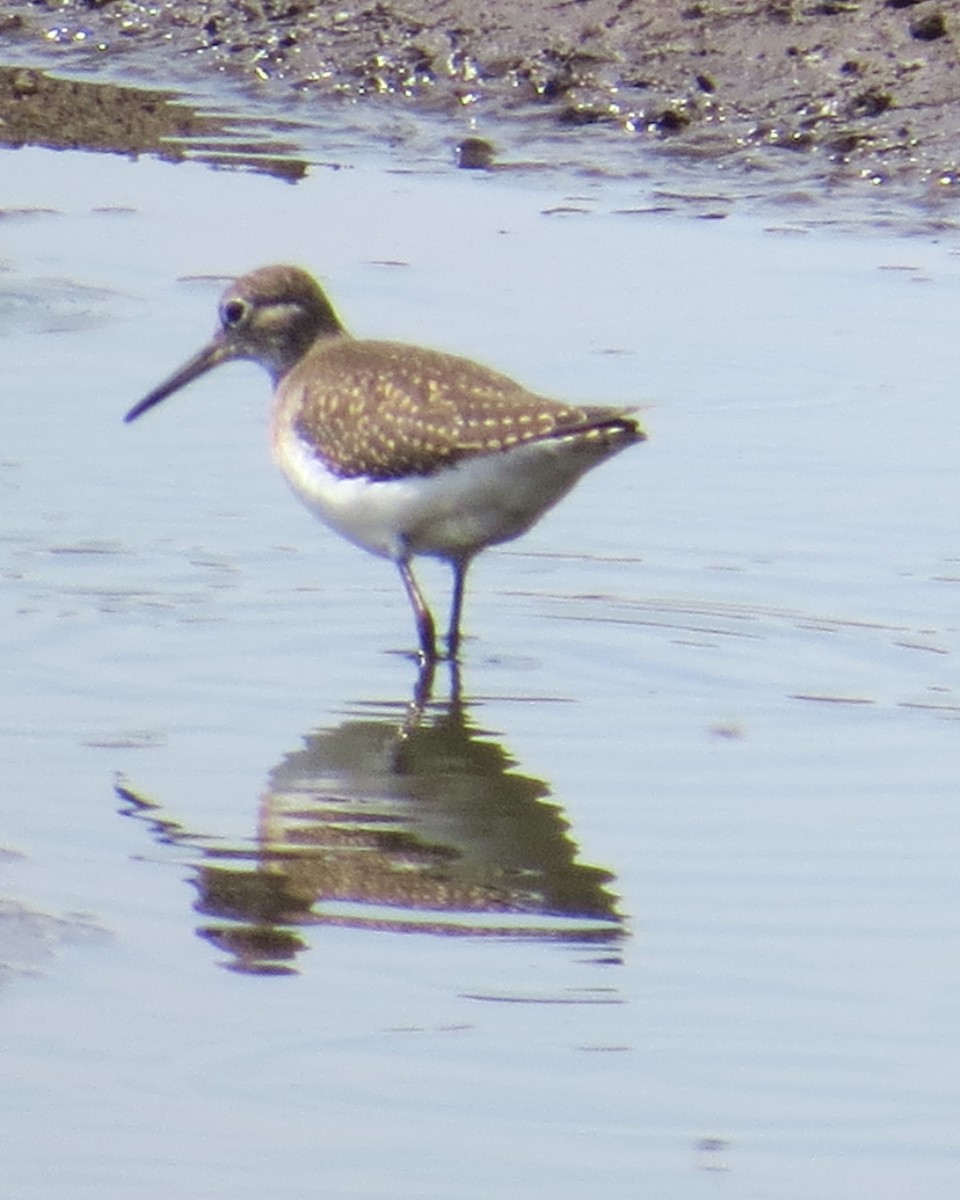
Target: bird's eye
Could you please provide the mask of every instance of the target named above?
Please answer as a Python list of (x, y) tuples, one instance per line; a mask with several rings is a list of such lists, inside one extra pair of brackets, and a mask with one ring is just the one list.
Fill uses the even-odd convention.
[(225, 302), (221, 308), (221, 320), (224, 328), (237, 328), (245, 322), (249, 314), (249, 305), (241, 299), (232, 299)]

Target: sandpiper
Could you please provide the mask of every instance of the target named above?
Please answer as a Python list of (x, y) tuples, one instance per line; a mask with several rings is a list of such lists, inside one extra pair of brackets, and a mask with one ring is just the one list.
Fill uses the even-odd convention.
[(274, 381), (271, 427), (273, 457), (296, 494), (319, 519), (357, 545), (396, 564), (415, 615), (420, 653), (426, 663), (438, 659), (434, 620), (412, 572), (411, 561), (417, 555), (435, 556), (452, 564), (453, 588), (446, 651), (457, 658), (466, 573), (477, 552), (523, 534), (590, 469), (646, 436), (628, 409), (558, 403), (531, 393), (507, 377), (463, 358), (410, 345), (351, 338), (315, 279), (298, 267), (278, 265), (258, 269), (236, 280), (221, 296), (218, 328), (209, 344), (126, 413), (128, 423), (214, 366), (236, 359), (256, 360)]

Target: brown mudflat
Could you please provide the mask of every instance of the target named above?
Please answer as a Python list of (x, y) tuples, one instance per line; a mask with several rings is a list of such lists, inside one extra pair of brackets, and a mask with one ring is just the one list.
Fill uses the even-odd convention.
[[(618, 126), (644, 140), (666, 141), (678, 150), (708, 156), (803, 152), (882, 178), (914, 178), (949, 189), (958, 166), (954, 132), (960, 123), (957, 44), (960, 22), (954, 5), (904, 0), (742, 3), (738, 0), (698, 3), (675, 0), (484, 0), (402, 0), (339, 7), (268, 3), (237, 5), (211, 0), (161, 7), (120, 0), (89, 5), (24, 2), (0, 4), (0, 32), (19, 46), (60, 44), (65, 56), (122, 53), (126, 65), (152, 53), (179, 72), (222, 71), (304, 97), (389, 95), (442, 110), (504, 116), (538, 107), (571, 131), (597, 122)], [(57, 126), (69, 139), (73, 122), (85, 122), (74, 140), (90, 139), (103, 97), (91, 97), (92, 112), (75, 92), (58, 107)], [(0, 77), (0, 116), (8, 127), (31, 107), (29, 78), (6, 74)], [(141, 109), (146, 139), (151, 134), (157, 106), (151, 100)], [(47, 121), (57, 98), (47, 94), (34, 119)], [(116, 120), (105, 104), (100, 123)]]

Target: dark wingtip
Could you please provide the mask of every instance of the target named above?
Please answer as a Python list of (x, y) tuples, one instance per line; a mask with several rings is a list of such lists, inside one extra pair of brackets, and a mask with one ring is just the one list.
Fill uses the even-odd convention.
[(596, 423), (595, 428), (621, 432), (630, 435), (634, 441), (641, 442), (648, 440), (648, 435), (637, 419), (625, 412), (614, 415), (607, 420)]

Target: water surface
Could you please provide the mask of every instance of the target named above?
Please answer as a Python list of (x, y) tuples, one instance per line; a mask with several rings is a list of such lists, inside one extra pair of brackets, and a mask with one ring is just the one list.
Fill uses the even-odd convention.
[[(24, 149), (4, 153), (0, 333), (6, 417), (0, 458), (3, 847), (4, 1179), (16, 1197), (481, 1197), (668, 1196), (955, 1196), (957, 1179), (957, 620), (956, 244), (949, 238), (841, 234), (785, 213), (707, 221), (658, 212), (641, 183), (554, 173), (461, 174), (356, 161), (316, 168), (297, 187), (260, 175)], [(251, 365), (224, 368), (129, 428), (122, 412), (210, 334), (221, 276), (288, 259), (317, 271), (356, 333), (413, 340), (475, 356), (550, 394), (642, 406), (652, 440), (599, 470), (525, 540), (481, 558), (473, 575), (460, 688), (444, 668), (418, 721), (410, 616), (393, 571), (323, 531), (287, 493), (265, 453), (267, 382)], [(443, 595), (445, 573), (426, 570), (430, 593)]]

